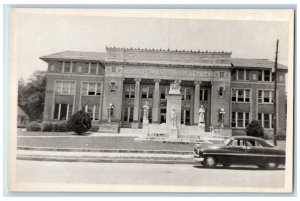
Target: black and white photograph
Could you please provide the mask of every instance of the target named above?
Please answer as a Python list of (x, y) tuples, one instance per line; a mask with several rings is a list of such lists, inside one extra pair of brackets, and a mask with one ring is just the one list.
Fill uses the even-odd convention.
[(294, 40), (294, 10), (289, 9), (118, 9), (10, 8), (9, 13), (9, 66), (8, 70), (9, 88), (9, 120), (8, 183), (9, 191), (18, 192), (281, 192), (291, 192), (293, 188), (293, 108)]

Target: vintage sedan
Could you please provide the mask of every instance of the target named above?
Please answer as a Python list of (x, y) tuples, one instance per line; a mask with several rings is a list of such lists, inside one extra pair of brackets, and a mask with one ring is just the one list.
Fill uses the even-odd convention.
[(234, 164), (239, 165), (256, 165), (261, 168), (272, 169), (277, 168), (280, 164), (285, 165), (285, 151), (271, 144), (267, 141), (260, 138), (245, 136), (233, 136), (235, 137), (228, 138), (223, 145), (210, 145), (202, 144), (204, 145), (196, 144), (194, 151), (194, 159), (202, 164), (206, 167), (212, 168), (219, 164), (223, 164), (223, 167), (227, 167)]

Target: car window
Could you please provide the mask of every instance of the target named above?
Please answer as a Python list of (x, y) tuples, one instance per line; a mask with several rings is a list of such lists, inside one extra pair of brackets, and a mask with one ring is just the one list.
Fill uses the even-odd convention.
[(244, 146), (244, 140), (236, 139), (232, 140), (228, 145), (229, 146)]

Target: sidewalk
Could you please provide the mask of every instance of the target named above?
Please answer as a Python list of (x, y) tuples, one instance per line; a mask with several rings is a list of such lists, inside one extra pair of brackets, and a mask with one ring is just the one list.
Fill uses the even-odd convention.
[(191, 152), (156, 150), (118, 150), (102, 149), (104, 150), (96, 149), (63, 149), (45, 148), (23, 147), (18, 147), (17, 154), (17, 159), (20, 160), (50, 161), (73, 162), (103, 162), (126, 163), (149, 163), (172, 164), (194, 164), (195, 162), (193, 159), (193, 153)]

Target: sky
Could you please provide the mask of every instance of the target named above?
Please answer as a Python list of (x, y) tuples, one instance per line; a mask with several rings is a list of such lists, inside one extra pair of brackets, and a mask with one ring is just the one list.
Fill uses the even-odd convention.
[(105, 47), (124, 47), (166, 49), (177, 50), (226, 51), (231, 51), (233, 58), (257, 58), (274, 60), (275, 56), (275, 52), (276, 40), (279, 39), (279, 56), (278, 61), (284, 65), (288, 65), (288, 26), (287, 22), (263, 21), (229, 20), (210, 20), (188, 19), (147, 18), (94, 16), (80, 15), (72, 15), (64, 16), (60, 15), (38, 14), (19, 14), (16, 21), (17, 67), (18, 79), (22, 78), (26, 80), (37, 70), (47, 70), (47, 64), (43, 61), (39, 59), (39, 57), (63, 51), (74, 51), (105, 52)]

